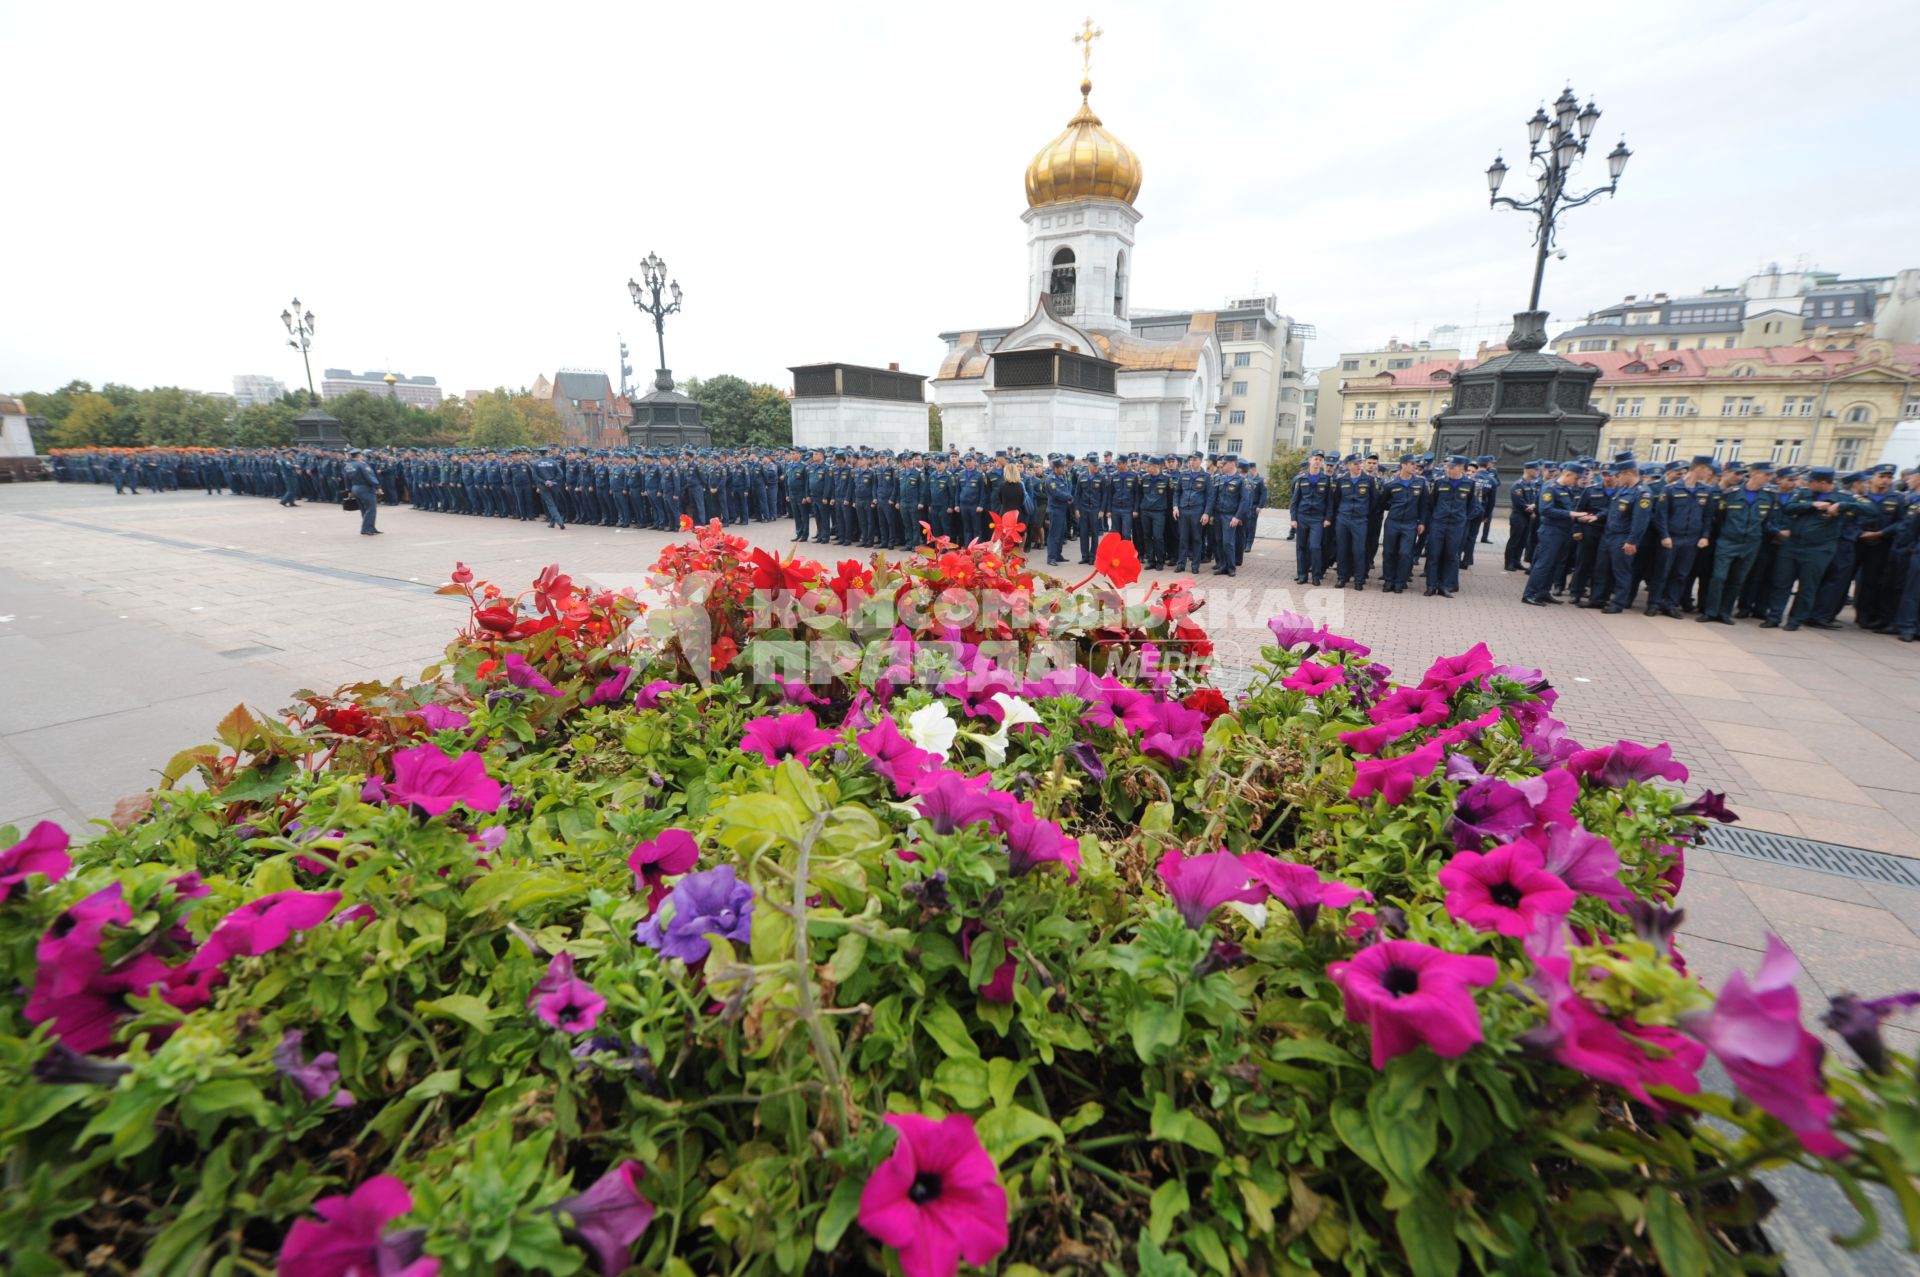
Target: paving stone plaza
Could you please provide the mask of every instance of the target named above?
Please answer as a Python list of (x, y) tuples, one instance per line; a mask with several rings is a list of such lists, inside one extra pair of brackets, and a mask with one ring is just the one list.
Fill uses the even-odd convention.
[[(642, 587), (664, 534), (465, 518), (383, 507), (383, 538), (358, 538), (356, 517), (324, 505), (294, 508), (187, 492), (119, 497), (97, 486), (40, 484), (0, 487), (0, 524), (8, 551), (0, 567), (0, 665), (16, 675), (0, 710), (0, 820), (23, 826), (43, 817), (76, 826), (149, 785), (174, 751), (210, 738), (215, 721), (238, 700), (270, 712), (290, 702), (293, 691), (418, 673), (463, 621), (464, 600), (435, 595), (458, 559), (495, 583), (528, 582), (548, 562), (601, 585)], [(1692, 772), (1692, 784), (1724, 791), (1742, 826), (1920, 860), (1920, 649), (1856, 631), (1792, 633), (1520, 605), (1518, 582), (1485, 553), (1455, 599), (1293, 587), (1293, 545), (1263, 534), (1228, 593), (1200, 577), (1222, 682), (1232, 686), (1269, 638), (1264, 619), (1285, 607), (1306, 612), (1373, 646), (1375, 658), (1406, 674), (1485, 638), (1498, 659), (1540, 667), (1560, 693), (1558, 709), (1583, 743), (1667, 740)], [(1920, 890), (1700, 850), (1691, 856), (1684, 895), (1686, 954), (1711, 984), (1736, 966), (1752, 969), (1771, 930), (1802, 957), (1809, 997), (1911, 985), (1920, 969)], [(769, 549), (791, 550), (789, 523), (752, 523), (745, 535)], [(1886, 1032), (1904, 1050), (1920, 1046), (1920, 1035), (1893, 1025)], [(1261, 531), (1283, 531), (1285, 514), (1270, 512)]]

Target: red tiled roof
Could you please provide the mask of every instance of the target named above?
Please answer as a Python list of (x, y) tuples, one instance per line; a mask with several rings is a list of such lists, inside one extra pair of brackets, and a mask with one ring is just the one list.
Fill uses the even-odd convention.
[[(1573, 362), (1599, 368), (1604, 382), (1690, 378), (1725, 375), (1723, 370), (1735, 364), (1758, 365), (1768, 370), (1799, 371), (1808, 379), (1822, 379), (1875, 364), (1862, 359), (1860, 350), (1824, 351), (1802, 345), (1758, 348), (1657, 350), (1643, 349), (1629, 351), (1580, 353), (1567, 356)], [(1904, 372), (1920, 372), (1920, 345), (1896, 345), (1887, 363)], [(1633, 365), (1644, 365), (1644, 369), (1628, 371)], [(1663, 373), (1662, 367), (1679, 365)]]
[(1405, 369), (1385, 370), (1368, 376), (1347, 378), (1344, 384), (1359, 389), (1382, 389), (1390, 386), (1396, 388), (1425, 388), (1444, 383), (1454, 372), (1474, 366), (1475, 360), (1442, 359), (1425, 361)]

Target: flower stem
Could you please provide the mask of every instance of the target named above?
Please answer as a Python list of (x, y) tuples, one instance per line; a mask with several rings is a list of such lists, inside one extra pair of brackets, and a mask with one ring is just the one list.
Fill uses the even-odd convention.
[(805, 1024), (826, 1083), (826, 1098), (839, 1142), (844, 1143), (848, 1135), (846, 1097), (837, 1043), (829, 1032), (814, 998), (809, 937), (806, 922), (807, 900), (811, 850), (827, 819), (828, 810), (818, 811), (798, 845), (798, 854), (793, 875), (794, 891), (792, 910), (795, 931), (794, 950), (794, 974), (799, 1017)]

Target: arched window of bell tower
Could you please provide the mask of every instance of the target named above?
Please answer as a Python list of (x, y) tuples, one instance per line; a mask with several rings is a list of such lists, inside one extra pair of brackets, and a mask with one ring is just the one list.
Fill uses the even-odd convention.
[(1127, 290), (1128, 282), (1126, 251), (1121, 250), (1116, 257), (1113, 303), (1114, 318), (1122, 320), (1127, 319)]
[(1062, 247), (1053, 255), (1049, 287), (1050, 302), (1055, 313), (1070, 314), (1076, 309), (1076, 256), (1070, 248)]

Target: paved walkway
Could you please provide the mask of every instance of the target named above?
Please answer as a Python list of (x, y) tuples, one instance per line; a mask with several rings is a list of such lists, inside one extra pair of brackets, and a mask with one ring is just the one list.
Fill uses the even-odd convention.
[[(357, 517), (326, 506), (283, 510), (267, 499), (180, 493), (118, 497), (103, 488), (43, 484), (0, 488), (0, 824), (54, 818), (74, 829), (150, 783), (177, 749), (209, 739), (214, 722), (238, 700), (271, 712), (291, 702), (294, 690), (412, 674), (433, 661), (464, 616), (464, 600), (434, 595), (458, 559), (504, 588), (522, 588), (548, 562), (602, 586), (640, 585), (667, 535), (577, 527), (560, 534), (543, 525), (382, 509), (382, 538), (357, 537)], [(1502, 573), (1498, 545), (1482, 548), (1456, 599), (1296, 589), (1291, 543), (1262, 537), (1237, 579), (1200, 578), (1222, 667), (1245, 670), (1268, 637), (1264, 619), (1282, 607), (1306, 612), (1373, 646), (1376, 657), (1407, 678), (1484, 638), (1500, 660), (1541, 667), (1562, 695), (1557, 709), (1584, 743), (1670, 740), (1698, 784), (1725, 791), (1747, 826), (1920, 858), (1920, 647), (1856, 631), (1794, 634), (1519, 605), (1518, 577)], [(1754, 970), (1769, 931), (1786, 938), (1806, 964), (1801, 986), (1809, 1021), (1835, 992), (1877, 993), (1920, 986), (1920, 892), (1696, 850), (1684, 893), (1683, 949), (1700, 975), (1716, 987), (1734, 966)], [(1848, 1216), (1824, 1185), (1796, 1179), (1776, 1186), (1786, 1204), (1774, 1224), (1799, 1273), (1893, 1274), (1912, 1270), (1883, 1244), (1860, 1256), (1833, 1250), (1824, 1235)], [(753, 526), (754, 541), (786, 550), (787, 524)], [(1896, 1049), (1920, 1052), (1920, 1033), (1899, 1026), (1886, 1031)]]

